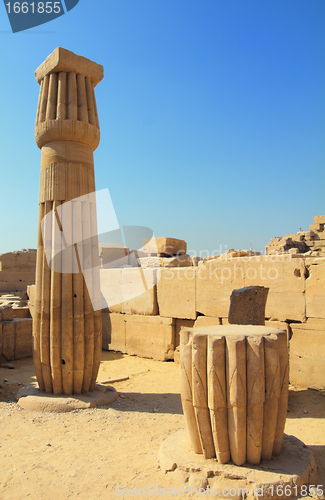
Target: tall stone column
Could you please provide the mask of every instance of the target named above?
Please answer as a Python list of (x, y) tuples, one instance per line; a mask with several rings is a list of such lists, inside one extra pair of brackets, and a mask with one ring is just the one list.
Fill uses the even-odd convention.
[(95, 196), (95, 187), (93, 153), (99, 143), (100, 135), (94, 88), (103, 79), (103, 67), (87, 59), (58, 47), (41, 65), (35, 73), (40, 89), (35, 130), (35, 140), (41, 151), (41, 162), (38, 241), (36, 279), (36, 311), (33, 324), (35, 370), (40, 389), (48, 393), (63, 394), (81, 394), (94, 389), (99, 368), (101, 352), (101, 310), (94, 310), (93, 304), (100, 298), (98, 245)]

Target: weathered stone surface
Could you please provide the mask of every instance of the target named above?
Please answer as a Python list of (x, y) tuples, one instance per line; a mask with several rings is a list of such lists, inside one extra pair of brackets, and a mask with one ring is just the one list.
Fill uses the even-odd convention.
[(292, 337), (290, 341), (290, 384), (303, 388), (325, 389), (325, 360), (324, 356), (325, 348), (325, 320), (308, 319), (305, 324), (291, 324), (292, 333)]
[(125, 321), (126, 315), (116, 313), (106, 312), (102, 314), (103, 322), (103, 337), (105, 340), (106, 345), (102, 348), (117, 351), (126, 352), (126, 325)]
[(325, 259), (323, 258), (315, 259), (306, 259), (306, 265), (308, 273), (308, 276), (306, 280), (306, 316), (309, 318), (325, 318), (325, 306), (324, 308), (325, 300)]
[(165, 237), (158, 237), (160, 238), (144, 239), (143, 242), (143, 251), (148, 254), (164, 254), (169, 255), (186, 254), (187, 246), (186, 242), (178, 239)]
[[(246, 462), (257, 465), (263, 460), (270, 460), (273, 454), (278, 455), (281, 449), (287, 409), (289, 378), (287, 334), (284, 330), (255, 325), (235, 325), (219, 326), (197, 327), (182, 330), (180, 350), (181, 378), (182, 401), (185, 418), (193, 446), (198, 454), (203, 452), (206, 459), (216, 456), (219, 462), (226, 463), (231, 459), (236, 465), (242, 465)], [(196, 443), (198, 434), (202, 451)], [(193, 409), (195, 417), (193, 421)]]
[(157, 285), (157, 289), (159, 312), (161, 316), (168, 317), (190, 319), (196, 319), (196, 309), (195, 305), (196, 289), (195, 268), (179, 269), (162, 269), (161, 272), (160, 278)]
[(195, 322), (195, 320), (189, 319), (176, 319), (175, 330), (175, 349), (180, 343), (180, 331), (186, 328), (191, 328), (194, 326)]
[(230, 296), (233, 289), (242, 288), (245, 284), (244, 275), (245, 277), (245, 262), (243, 258), (237, 258), (226, 261), (220, 258), (208, 261), (204, 267), (198, 267), (196, 271), (196, 310), (205, 316), (216, 317), (228, 317), (230, 302)]
[(158, 271), (154, 269), (129, 268), (122, 271), (122, 280), (123, 296), (124, 300), (122, 308), (123, 313), (131, 314), (154, 315), (158, 315), (157, 289)]
[(9, 362), (10, 361), (15, 359), (15, 321), (9, 321), (11, 322), (6, 322), (2, 323), (2, 353), (6, 358)]
[(261, 286), (250, 286), (239, 289), (233, 291), (230, 298), (230, 307), (228, 317), (229, 324), (238, 324), (265, 325), (265, 308), (269, 289)]
[(99, 261), (93, 152), (99, 144), (100, 134), (94, 87), (103, 78), (103, 68), (95, 63), (64, 49), (57, 48), (36, 71), (37, 80), (41, 84), (35, 126), (35, 140), (41, 151), (38, 240), (36, 270), (36, 306), (33, 319), (34, 363), (37, 379), (41, 390), (57, 394), (78, 394), (94, 389), (99, 368), (102, 347), (101, 304), (99, 271), (100, 265)]
[(108, 307), (110, 312), (121, 313), (123, 312), (123, 303), (124, 301), (122, 283), (122, 269), (100, 269), (100, 282), (101, 292)]
[(13, 306), (14, 317), (24, 319), (31, 317), (29, 307), (27, 306), (23, 307), (19, 307)]
[(0, 255), (0, 292), (21, 292), (26, 291), (27, 286), (35, 283), (36, 255), (36, 251), (20, 251), (7, 253)]
[(262, 286), (270, 288), (266, 306), (266, 317), (271, 317), (278, 320), (305, 320), (305, 298), (304, 294), (305, 278), (305, 267), (303, 259), (291, 259), (285, 256), (277, 257), (261, 256), (259, 257), (244, 257), (225, 260), (220, 258), (213, 261), (208, 261), (204, 268), (198, 268), (196, 282), (197, 311), (207, 316), (224, 317), (228, 315), (231, 294), (233, 289), (242, 288), (248, 286)]
[(119, 397), (117, 392), (114, 387), (97, 384), (92, 392), (78, 396), (74, 396), (68, 395), (59, 397), (54, 395), (49, 395), (41, 392), (33, 386), (21, 389), (17, 392), (18, 405), (25, 410), (36, 412), (34, 411), (57, 413), (62, 413), (105, 405), (111, 404)]
[(129, 264), (129, 256), (128, 258), (129, 250), (127, 247), (119, 246), (111, 246), (107, 247), (100, 244), (99, 247), (99, 251), (101, 268), (107, 269), (112, 268), (117, 268), (122, 267)]
[(22, 359), (33, 356), (33, 346), (32, 327), (33, 327), (32, 323), (32, 319), (29, 318), (19, 319), (18, 318), (14, 320), (15, 322), (15, 359)]
[(6, 305), (1, 307), (0, 306), (0, 311), (2, 315), (2, 321), (12, 321), (14, 318), (14, 311), (11, 305)]
[(35, 300), (36, 286), (34, 285), (29, 285), (27, 288), (28, 301), (28, 305), (31, 317), (33, 318), (34, 316), (36, 304)]
[(82, 74), (91, 79), (94, 86), (95, 86), (104, 78), (103, 66), (96, 63), (82, 56), (77, 55), (66, 49), (59, 47), (57, 47), (36, 70), (35, 75), (36, 79), (40, 84), (43, 78), (51, 73), (68, 72), (73, 72)]
[(156, 315), (158, 311), (157, 294), (156, 283), (159, 278), (159, 270), (153, 269), (143, 269), (135, 267), (136, 268), (114, 269), (100, 269), (101, 285), (101, 291), (108, 307), (111, 312), (121, 313), (152, 315)]
[(213, 326), (222, 324), (221, 323), (220, 320), (220, 318), (203, 316), (198, 316), (194, 324), (194, 327)]
[[(308, 492), (308, 485), (317, 484), (317, 466), (310, 449), (294, 436), (284, 436), (282, 453), (278, 456), (269, 461), (264, 461), (257, 467), (246, 464), (242, 466), (230, 464), (222, 464), (213, 459), (206, 459), (201, 455), (195, 454), (190, 443), (185, 428), (169, 436), (162, 444), (158, 453), (158, 457), (162, 471), (171, 472), (177, 469), (185, 472), (194, 474), (198, 472), (201, 480), (203, 475), (207, 478), (210, 489), (209, 493), (211, 497), (232, 499), (263, 500), (284, 500), (289, 497), (285, 493), (297, 491), (300, 497), (300, 487), (306, 484)], [(190, 495), (190, 485), (184, 485), (184, 495)], [(280, 492), (275, 496), (275, 491)]]
[(185, 254), (181, 254), (176, 256), (170, 257), (162, 257), (158, 256), (142, 257), (138, 258), (139, 265), (143, 268), (159, 267), (163, 268), (186, 267), (192, 267), (193, 263), (192, 259), (189, 255)]
[(164, 361), (168, 359), (173, 359), (175, 344), (175, 320), (172, 318), (166, 318), (158, 316), (124, 315), (126, 326), (126, 353), (133, 355), (137, 355), (141, 357), (151, 358), (160, 361)]

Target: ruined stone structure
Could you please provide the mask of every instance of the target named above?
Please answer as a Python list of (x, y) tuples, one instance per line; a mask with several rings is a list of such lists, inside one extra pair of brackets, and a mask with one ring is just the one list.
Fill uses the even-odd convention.
[(227, 463), (230, 459), (237, 465), (242, 465), (246, 462), (257, 466), (262, 460), (271, 460), (272, 454), (278, 455), (281, 449), (287, 410), (289, 383), (288, 352), (286, 331), (262, 326), (243, 325), (229, 325), (184, 329), (181, 335), (181, 392), (184, 415), (194, 451), (208, 458), (216, 457), (220, 463)]
[(20, 306), (24, 302), (18, 297), (8, 295), (0, 298), (0, 362), (11, 361), (17, 359), (21, 359), (32, 356), (32, 321), (28, 306)]
[(308, 253), (309, 255), (320, 256), (325, 256), (325, 233), (324, 229), (325, 223), (325, 215), (320, 216), (315, 216), (313, 219), (313, 224), (309, 226), (309, 231), (298, 231), (297, 234), (288, 234), (284, 237), (278, 237), (272, 238), (266, 249), (266, 255), (272, 255), (287, 252), (294, 254)]
[[(100, 293), (98, 245), (95, 197), (86, 195), (95, 191), (93, 152), (99, 144), (100, 135), (94, 88), (103, 79), (103, 67), (87, 59), (58, 47), (35, 72), (40, 88), (35, 130), (35, 140), (41, 151), (41, 165), (39, 211), (39, 226), (36, 273), (36, 293), (33, 330), (34, 342), (34, 363), (40, 390), (57, 394), (77, 394), (94, 389), (101, 357), (101, 311), (93, 309), (93, 300), (97, 300)], [(88, 274), (87, 285), (84, 278), (85, 269)]]
[(21, 251), (10, 252), (0, 255), (0, 294), (6, 293), (25, 292), (28, 285), (31, 285), (35, 283), (36, 255), (36, 250), (23, 250)]

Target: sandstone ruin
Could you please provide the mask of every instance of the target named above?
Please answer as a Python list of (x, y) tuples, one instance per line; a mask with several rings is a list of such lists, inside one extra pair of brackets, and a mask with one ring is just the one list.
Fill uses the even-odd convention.
[[(78, 394), (94, 389), (101, 356), (101, 311), (93, 308), (92, 297), (100, 294), (98, 240), (96, 228), (97, 224), (95, 198), (86, 196), (95, 191), (93, 152), (98, 147), (100, 135), (94, 88), (103, 79), (103, 67), (87, 59), (58, 47), (35, 72), (40, 90), (35, 129), (35, 140), (41, 151), (41, 167), (39, 213), (39, 229), (36, 274), (35, 308), (33, 325), (34, 347), (34, 364), (40, 389), (53, 394)], [(83, 272), (86, 268), (91, 274), (86, 287)]]

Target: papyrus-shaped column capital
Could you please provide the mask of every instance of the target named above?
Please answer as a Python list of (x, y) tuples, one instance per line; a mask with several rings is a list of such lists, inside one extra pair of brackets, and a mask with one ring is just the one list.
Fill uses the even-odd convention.
[(97, 148), (100, 138), (99, 125), (94, 88), (103, 78), (103, 67), (87, 58), (77, 55), (58, 46), (35, 71), (36, 78), (41, 87), (39, 98), (35, 130), (35, 139), (39, 148), (52, 141), (73, 141), (90, 146), (93, 151)]

